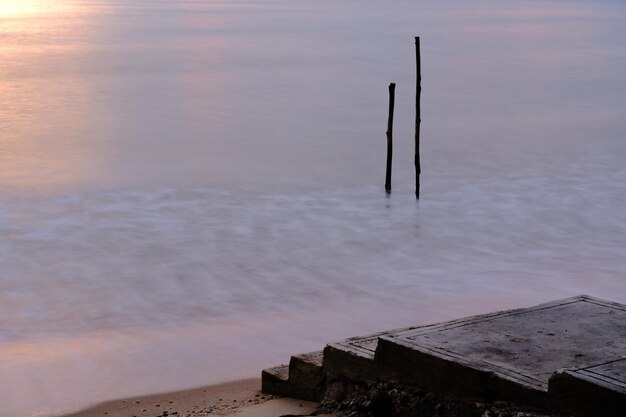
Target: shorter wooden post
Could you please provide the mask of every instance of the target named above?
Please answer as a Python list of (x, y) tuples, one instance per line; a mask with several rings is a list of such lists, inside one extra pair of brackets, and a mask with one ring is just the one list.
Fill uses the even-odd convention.
[(391, 194), (391, 180), (392, 164), (393, 142), (393, 119), (394, 113), (395, 91), (395, 83), (391, 83), (389, 86), (389, 103), (388, 122), (386, 135), (387, 137), (387, 151), (386, 174), (385, 189), (387, 194)]

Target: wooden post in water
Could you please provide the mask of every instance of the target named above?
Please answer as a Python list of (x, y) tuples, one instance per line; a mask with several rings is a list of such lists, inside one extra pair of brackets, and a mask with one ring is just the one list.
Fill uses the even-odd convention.
[(416, 68), (417, 72), (416, 79), (416, 105), (415, 128), (415, 160), (414, 160), (416, 175), (416, 189), (415, 191), (416, 199), (419, 199), (420, 195), (420, 176), (421, 172), (420, 159), (420, 134), (421, 112), (420, 104), (421, 92), (421, 68), (420, 45), (420, 38), (415, 36), (416, 56)]
[(392, 164), (393, 142), (393, 121), (394, 113), (395, 91), (395, 83), (391, 83), (388, 88), (389, 88), (389, 103), (388, 122), (386, 135), (387, 137), (387, 151), (386, 174), (385, 189), (387, 194), (391, 194), (391, 182)]

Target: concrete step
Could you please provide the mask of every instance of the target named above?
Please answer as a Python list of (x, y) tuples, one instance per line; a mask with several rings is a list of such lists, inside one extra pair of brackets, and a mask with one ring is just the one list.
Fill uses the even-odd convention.
[(289, 396), (290, 394), (288, 378), (289, 380), (289, 365), (283, 364), (278, 366), (262, 370), (262, 386), (261, 391), (266, 394), (282, 396)]
[(310, 352), (310, 353), (295, 355), (291, 357), (289, 365), (289, 376), (290, 396), (298, 399), (310, 401), (320, 401), (323, 392), (326, 376), (322, 368), (323, 351)]
[(319, 400), (328, 383), (336, 379), (349, 379), (359, 382), (383, 380), (391, 378), (435, 392), (463, 399), (480, 401), (503, 400), (520, 406), (590, 417), (626, 417), (626, 344), (626, 306), (586, 296), (579, 296), (527, 308), (496, 312), (442, 323), (391, 330), (328, 344), (323, 351), (293, 356), (289, 364), (263, 371), (263, 392), (309, 400)]
[(418, 328), (418, 326), (410, 327), (375, 333), (365, 336), (351, 338), (338, 342), (329, 344), (325, 347), (323, 355), (323, 368), (329, 377), (339, 377), (357, 380), (372, 381), (386, 377), (388, 373), (387, 369), (379, 366), (374, 360), (379, 338), (385, 336), (391, 336), (400, 335)]
[(322, 351), (316, 351), (292, 356), (288, 365), (282, 365), (262, 371), (262, 392), (268, 394), (284, 396), (309, 401), (316, 401), (320, 400), (323, 393), (326, 376), (322, 369)]
[(555, 407), (561, 412), (579, 416), (592, 415), (596, 417), (611, 417), (620, 415), (626, 415), (626, 358), (621, 357), (588, 366), (561, 370), (550, 377), (548, 393)]
[(380, 336), (375, 358), (376, 362), (404, 380), (436, 392), (443, 392), (471, 399), (499, 399), (523, 405), (544, 407), (548, 405), (548, 381), (551, 375), (560, 369), (580, 366), (623, 355), (626, 351), (626, 306), (585, 296), (580, 296), (528, 308), (499, 312), (452, 321), (416, 329), (399, 335)]

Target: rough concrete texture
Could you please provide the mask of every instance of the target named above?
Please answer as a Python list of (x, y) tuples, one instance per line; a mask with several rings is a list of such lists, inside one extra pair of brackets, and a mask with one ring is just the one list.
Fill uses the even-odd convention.
[(317, 399), (337, 381), (351, 381), (357, 384), (397, 380), (406, 386), (416, 386), (447, 397), (484, 402), (501, 400), (517, 406), (588, 416), (626, 416), (626, 306), (585, 296), (580, 296), (527, 308), (487, 314), (432, 325), (399, 329), (351, 339), (327, 345), (323, 352), (294, 356), (289, 365), (263, 371), (263, 392), (286, 395), (304, 399)]
[(541, 406), (547, 399), (548, 381), (551, 375), (559, 369), (577, 367), (621, 356), (626, 353), (626, 308), (622, 305), (584, 296), (580, 296), (533, 307), (472, 317), (420, 328), (402, 335), (381, 337), (375, 359), (402, 377), (432, 390), (453, 392), (458, 395), (485, 398), (497, 398)]
[(388, 372), (386, 368), (379, 366), (374, 360), (379, 338), (385, 336), (398, 336), (415, 330), (419, 327), (415, 326), (413, 327), (397, 329), (372, 334), (365, 336), (351, 338), (335, 343), (330, 343), (325, 347), (323, 355), (323, 370), (331, 377), (343, 377), (354, 380), (374, 381), (386, 377)]
[(564, 411), (575, 415), (612, 416), (626, 415), (626, 357), (613, 360), (585, 367), (561, 370), (551, 377), (549, 383), (549, 393), (557, 408)]
[(322, 363), (323, 351), (316, 351), (309, 353), (291, 356), (289, 367), (289, 374), (290, 396), (309, 401), (319, 401), (322, 397), (324, 386), (326, 379), (326, 375), (322, 370)]
[(289, 396), (290, 394), (289, 371), (288, 365), (280, 365), (275, 367), (262, 370), (262, 392), (266, 394), (284, 396)]
[(319, 401), (323, 393), (326, 380), (326, 374), (322, 369), (322, 351), (316, 351), (292, 356), (288, 365), (281, 365), (271, 368), (266, 369), (262, 371), (262, 392), (267, 394), (291, 397), (307, 401)]

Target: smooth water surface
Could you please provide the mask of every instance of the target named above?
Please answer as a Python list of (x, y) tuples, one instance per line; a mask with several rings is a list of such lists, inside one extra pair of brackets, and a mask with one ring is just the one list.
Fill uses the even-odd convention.
[[(0, 404), (0, 417), (51, 416), (105, 399), (182, 388), (259, 375), (260, 369), (283, 362), (293, 353), (318, 349), (331, 340), (381, 330), (531, 304), (584, 293), (626, 303), (626, 6), (619, 2), (523, 1), (298, 1), (25, 0), (0, 2)], [(413, 36), (422, 36), (422, 199), (414, 201), (412, 178), (415, 73)], [(383, 192), (388, 82), (397, 82), (393, 194), (387, 198)]]

